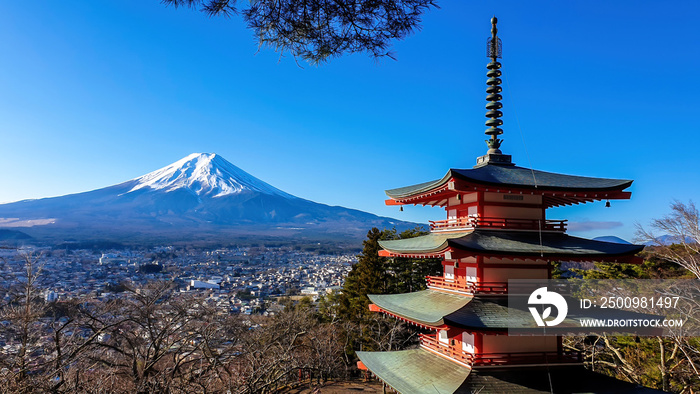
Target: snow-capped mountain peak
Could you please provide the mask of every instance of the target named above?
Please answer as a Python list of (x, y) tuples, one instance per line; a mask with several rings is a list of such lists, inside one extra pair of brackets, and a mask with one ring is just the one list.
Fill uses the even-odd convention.
[(143, 189), (162, 190), (168, 192), (180, 189), (186, 189), (198, 196), (219, 197), (234, 194), (238, 194), (245, 191), (252, 191), (294, 199), (295, 197), (276, 188), (256, 178), (232, 164), (217, 154), (203, 153), (193, 153), (178, 161), (160, 169), (132, 180), (136, 184), (127, 193)]

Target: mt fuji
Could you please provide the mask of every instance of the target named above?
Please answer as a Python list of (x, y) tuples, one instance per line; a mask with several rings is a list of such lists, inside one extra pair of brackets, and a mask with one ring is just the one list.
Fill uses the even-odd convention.
[(50, 242), (100, 240), (125, 242), (206, 241), (222, 242), (233, 238), (276, 237), (288, 237), (312, 239), (359, 239), (372, 227), (401, 229), (415, 226), (415, 224), (378, 216), (357, 210), (322, 204), (291, 195), (249, 174), (216, 154), (193, 154), (158, 170), (116, 185), (87, 192), (56, 197), (0, 204), (0, 227), (19, 229), (37, 239)]
[(154, 190), (162, 190), (168, 192), (183, 189), (187, 190), (198, 196), (215, 197), (238, 194), (248, 191), (278, 196), (290, 199), (296, 198), (252, 176), (216, 154), (194, 153), (166, 167), (132, 180), (136, 184), (128, 193), (147, 188)]

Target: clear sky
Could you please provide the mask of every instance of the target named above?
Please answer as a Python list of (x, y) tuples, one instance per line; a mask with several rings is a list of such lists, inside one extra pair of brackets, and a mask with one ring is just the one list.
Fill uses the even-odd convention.
[(46, 1), (32, 2), (0, 1), (0, 203), (80, 192), (120, 183), (164, 166), (194, 152), (215, 152), (251, 174), (287, 192), (311, 200), (419, 222), (445, 218), (443, 209), (407, 207), (404, 212), (383, 205), (384, 190), (441, 178), (449, 168), (470, 168), (487, 149), (484, 143), (486, 48), (491, 16), (497, 14), (503, 47), (504, 97), (504, 153), (512, 154), (516, 165), (561, 173), (635, 180), (630, 201), (614, 201), (608, 210), (603, 202), (550, 210), (549, 219), (570, 219), (573, 234), (588, 237), (615, 235), (631, 240), (635, 221), (644, 224), (667, 213), (669, 201), (697, 199), (700, 192), (700, 135), (696, 118), (700, 102), (700, 29), (697, 24), (700, 3), (692, 1), (437, 1), (441, 7), (425, 15), (422, 29), (392, 47), (396, 58), (376, 61), (363, 54), (346, 56), (319, 67), (296, 63), (292, 56), (259, 47), (239, 18), (210, 18), (195, 10), (167, 8), (156, 0)]

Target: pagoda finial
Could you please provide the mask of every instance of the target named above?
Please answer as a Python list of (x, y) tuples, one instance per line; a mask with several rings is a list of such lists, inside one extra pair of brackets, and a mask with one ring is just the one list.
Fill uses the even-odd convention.
[(504, 132), (500, 127), (504, 122), (499, 118), (503, 115), (501, 111), (502, 105), (500, 101), (503, 97), (499, 94), (502, 90), (500, 85), (502, 81), (499, 77), (503, 74), (500, 72), (501, 64), (496, 60), (502, 57), (502, 48), (501, 41), (497, 36), (497, 19), (495, 16), (491, 19), (492, 27), (491, 31), (492, 35), (488, 40), (487, 55), (492, 60), (487, 66), (488, 71), (487, 74), (487, 101), (489, 102), (486, 106), (487, 111), (486, 116), (488, 118), (485, 125), (490, 127), (484, 133), (492, 138), (486, 141), (489, 148), (488, 153), (501, 154), (500, 147), (502, 140), (497, 137)]
[(500, 70), (502, 64), (497, 60), (502, 57), (502, 44), (497, 35), (498, 31), (497, 26), (497, 18), (494, 16), (491, 20), (492, 27), (491, 30), (492, 36), (487, 39), (487, 57), (491, 58), (491, 62), (487, 66), (487, 92), (486, 116), (488, 119), (484, 124), (489, 127), (484, 133), (491, 138), (485, 141), (489, 149), (485, 155), (477, 158), (477, 167), (483, 165), (489, 164), (512, 165), (511, 156), (502, 154), (500, 147), (503, 141), (497, 137), (504, 133), (500, 126), (504, 123), (500, 118), (504, 115), (501, 111), (502, 105), (500, 101), (502, 98), (501, 94), (502, 90), (501, 86), (502, 80), (499, 78), (502, 74)]

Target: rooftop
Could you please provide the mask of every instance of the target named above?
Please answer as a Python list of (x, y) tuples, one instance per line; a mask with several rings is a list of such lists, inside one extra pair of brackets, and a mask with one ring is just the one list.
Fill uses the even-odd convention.
[(391, 313), (396, 316), (427, 326), (439, 326), (443, 324), (443, 317), (452, 313), (467, 305), (471, 301), (471, 297), (467, 297), (462, 295), (456, 295), (430, 290), (423, 290), (421, 291), (401, 294), (369, 295), (370, 301), (382, 309)]
[[(445, 325), (484, 332), (504, 333), (510, 330), (520, 330), (524, 333), (532, 334), (532, 330), (545, 330), (538, 327), (527, 307), (528, 295), (516, 296), (522, 298), (520, 303), (511, 296), (472, 296), (451, 294), (429, 289), (410, 293), (379, 295), (368, 295), (373, 305), (371, 309), (389, 314), (397, 318), (428, 328), (437, 329)], [(576, 300), (568, 301), (569, 309), (566, 319), (556, 327), (546, 327), (548, 335), (588, 333), (592, 331), (602, 332), (602, 329), (590, 330), (581, 325), (581, 320), (595, 318), (601, 319), (614, 318), (625, 318), (636, 319), (642, 317), (659, 317), (657, 316), (615, 309), (580, 309)], [(661, 331), (655, 328), (643, 329), (630, 329), (648, 335), (660, 335)], [(611, 328), (605, 332), (625, 332), (625, 329)]]
[(375, 375), (396, 391), (403, 393), (454, 393), (458, 394), (475, 393), (508, 393), (525, 394), (548, 393), (592, 393), (647, 394), (664, 393), (661, 391), (647, 388), (590, 371), (581, 366), (561, 366), (551, 365), (547, 368), (519, 367), (476, 368), (471, 369), (450, 361), (425, 349), (412, 349), (403, 351), (381, 352), (356, 352), (364, 365)]
[(425, 254), (436, 255), (443, 254), (448, 250), (452, 251), (454, 257), (460, 258), (471, 255), (476, 255), (502, 257), (569, 260), (586, 261), (611, 261), (634, 262), (634, 255), (643, 249), (644, 245), (623, 244), (592, 240), (572, 236), (559, 232), (547, 232), (481, 229), (477, 228), (469, 232), (435, 233), (413, 238), (395, 240), (379, 241), (380, 246), (386, 251), (382, 255), (418, 255)]
[(595, 191), (603, 192), (625, 189), (632, 184), (633, 180), (601, 178), (567, 175), (536, 170), (515, 166), (508, 166), (489, 164), (480, 167), (469, 169), (450, 169), (444, 177), (440, 179), (411, 186), (388, 190), (385, 193), (392, 198), (402, 198), (434, 189), (446, 183), (452, 178), (460, 179), (472, 184), (477, 185), (546, 190)]
[(470, 372), (469, 368), (462, 366), (423, 349), (402, 350), (404, 351), (382, 352), (357, 352), (358, 356), (364, 365), (375, 375), (395, 390), (401, 393), (454, 393), (467, 378)]

